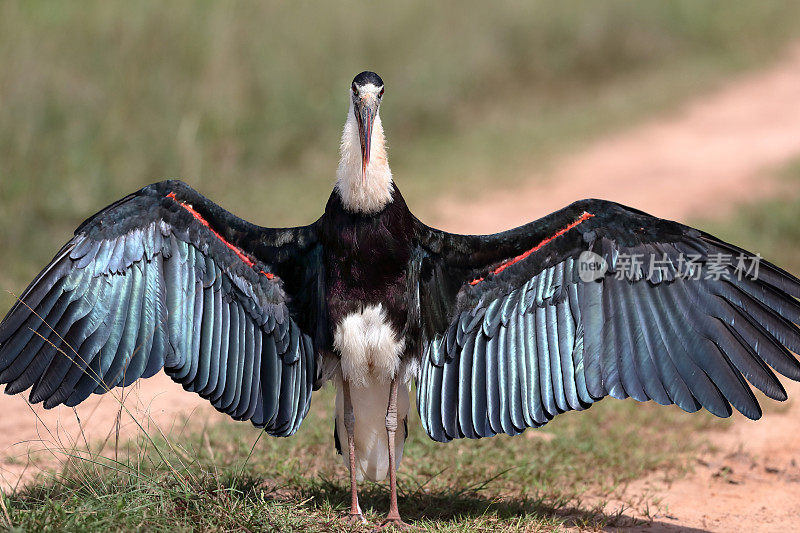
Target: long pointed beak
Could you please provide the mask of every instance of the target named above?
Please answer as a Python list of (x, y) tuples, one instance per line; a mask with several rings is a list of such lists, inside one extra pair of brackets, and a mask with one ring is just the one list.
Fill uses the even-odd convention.
[(378, 104), (373, 97), (367, 96), (357, 102), (354, 110), (358, 124), (362, 158), (362, 184), (366, 183), (366, 172), (370, 159), (370, 151), (373, 123), (377, 112)]

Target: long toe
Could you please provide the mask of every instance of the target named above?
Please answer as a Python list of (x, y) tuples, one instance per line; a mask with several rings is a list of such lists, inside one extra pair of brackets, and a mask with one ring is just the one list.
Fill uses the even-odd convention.
[(411, 525), (406, 523), (398, 516), (396, 517), (388, 517), (378, 526), (377, 530), (386, 530), (390, 528), (394, 528), (400, 531), (409, 531), (415, 528)]

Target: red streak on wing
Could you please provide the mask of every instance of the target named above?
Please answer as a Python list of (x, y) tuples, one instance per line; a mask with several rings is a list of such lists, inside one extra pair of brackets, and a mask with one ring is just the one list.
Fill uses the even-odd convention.
[[(206, 227), (227, 247), (231, 250), (247, 265), (251, 267), (255, 265), (254, 261), (247, 256), (242, 250), (229, 242), (215, 230), (210, 225), (206, 219), (189, 204), (183, 201), (177, 200), (175, 193), (171, 192), (166, 197), (174, 200), (186, 210), (197, 220)], [(274, 278), (274, 274), (260, 270), (260, 273), (271, 280)]]
[[(534, 247), (515, 257), (504, 261), (489, 273), (497, 275), (510, 266), (526, 258), (531, 254), (565, 233), (577, 226), (595, 215), (585, 211), (578, 219), (561, 229), (551, 236), (544, 239)], [(484, 280), (484, 277), (473, 279), (469, 284), (474, 286)]]

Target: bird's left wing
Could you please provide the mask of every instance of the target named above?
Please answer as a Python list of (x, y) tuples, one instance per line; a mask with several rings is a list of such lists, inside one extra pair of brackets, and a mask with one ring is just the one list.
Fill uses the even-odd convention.
[(317, 366), (314, 340), (324, 321), (320, 313), (320, 252), (314, 226), (280, 229), (261, 228), (236, 217), (179, 181), (166, 181), (148, 186), (109, 206), (83, 223), (46, 269), (28, 287), (0, 325), (0, 383), (8, 383), (6, 393), (17, 393), (32, 387), (30, 400), (51, 407), (61, 404), (75, 406), (93, 393), (101, 393), (153, 375), (162, 368), (186, 389), (200, 394), (220, 410), (239, 420), (248, 420), (274, 435), (285, 436), (295, 432), (308, 409)]
[(417, 387), (417, 403), (423, 426), (432, 439), (479, 438), (501, 433), (516, 434), (528, 427), (540, 427), (561, 412), (584, 409), (607, 395), (677, 405), (689, 412), (704, 408), (719, 416), (731, 415), (731, 405), (752, 419), (762, 414), (747, 380), (771, 398), (786, 399), (785, 391), (769, 367), (800, 381), (800, 364), (788, 351), (800, 352), (800, 304), (800, 281), (774, 265), (700, 231), (607, 201), (584, 200), (522, 227), (492, 236), (464, 236), (445, 233), (418, 223), (412, 273), (425, 341)]

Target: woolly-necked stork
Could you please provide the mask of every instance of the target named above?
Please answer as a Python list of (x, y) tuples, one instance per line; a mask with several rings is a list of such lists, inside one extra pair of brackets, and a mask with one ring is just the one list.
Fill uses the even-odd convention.
[(158, 182), (124, 198), (89, 218), (25, 291), (0, 325), (0, 380), (10, 395), (31, 388), (30, 402), (74, 406), (92, 394), (127, 385), (161, 370), (237, 420), (248, 420), (275, 436), (292, 436), (308, 411), (313, 390), (332, 379), (337, 389), (334, 439), (344, 445), (352, 492), (351, 516), (362, 519), (357, 497), (357, 480), (390, 478), (391, 496), (387, 521), (402, 526), (397, 505), (395, 471), (403, 450), (411, 380), (416, 380), (418, 412), (427, 435), (438, 441), (521, 433), (525, 428), (542, 426), (562, 411), (585, 409), (606, 396), (677, 405), (689, 413), (704, 408), (718, 416), (730, 416), (732, 406), (751, 419), (762, 414), (748, 381), (772, 399), (785, 400), (785, 391), (771, 369), (800, 381), (800, 365), (789, 351), (800, 352), (800, 280), (765, 260), (744, 270), (742, 263), (760, 258), (701, 231), (607, 201), (586, 199), (519, 228), (488, 236), (455, 235), (428, 227), (412, 215), (391, 177), (379, 109), (385, 86), (377, 74), (365, 71), (353, 79), (335, 186), (322, 216), (309, 226), (279, 229), (259, 227), (239, 219), (179, 181)]

